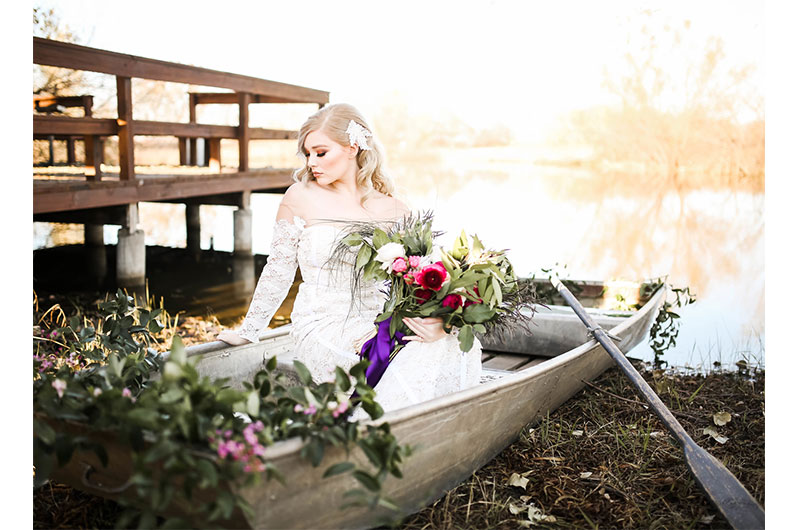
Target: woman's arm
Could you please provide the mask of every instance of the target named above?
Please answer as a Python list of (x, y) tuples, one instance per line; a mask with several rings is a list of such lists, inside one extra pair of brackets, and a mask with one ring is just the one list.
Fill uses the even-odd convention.
[(217, 338), (231, 345), (239, 345), (251, 342), (257, 342), (261, 332), (269, 322), (285, 298), (294, 280), (297, 267), (297, 250), (303, 222), (296, 223), (290, 201), (283, 200), (279, 207), (273, 231), (273, 236), (266, 264), (261, 273), (246, 316), (238, 330), (226, 330), (220, 333)]

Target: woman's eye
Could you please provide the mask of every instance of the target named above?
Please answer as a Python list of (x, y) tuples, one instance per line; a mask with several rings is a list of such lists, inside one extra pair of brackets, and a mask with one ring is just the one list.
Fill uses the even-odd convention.
[(317, 157), (320, 158), (324, 156), (325, 156), (326, 152), (320, 152), (322, 153), (317, 153)]

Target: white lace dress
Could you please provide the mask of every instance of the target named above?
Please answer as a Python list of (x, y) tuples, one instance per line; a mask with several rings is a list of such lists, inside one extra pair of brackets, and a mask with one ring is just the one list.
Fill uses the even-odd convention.
[[(295, 217), (293, 223), (280, 219), (275, 225), (268, 260), (259, 278), (249, 309), (238, 335), (254, 343), (287, 295), (299, 264), (302, 278), (291, 315), (292, 324), (291, 335), (295, 344), (295, 357), (306, 365), (316, 383), (334, 380), (334, 368), (339, 365), (346, 371), (359, 360), (358, 353), (364, 341), (372, 335), (375, 328), (374, 319), (381, 313), (385, 299), (377, 283), (363, 285), (355, 303), (351, 304), (350, 273), (352, 263), (331, 263), (330, 258), (333, 246), (342, 235), (340, 225), (317, 223), (307, 226), (303, 219)], [(468, 353), (461, 352), (456, 336), (452, 334), (436, 342), (426, 343), (411, 340), (396, 356), (375, 388), (377, 400), (387, 412), (479, 384), (481, 371), (481, 349), (478, 339)]]

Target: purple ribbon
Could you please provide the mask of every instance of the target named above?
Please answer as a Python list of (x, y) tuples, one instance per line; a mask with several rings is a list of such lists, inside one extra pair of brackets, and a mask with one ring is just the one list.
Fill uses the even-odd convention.
[(370, 362), (365, 373), (367, 382), (373, 389), (377, 385), (390, 363), (390, 357), (393, 350), (402, 341), (404, 334), (398, 331), (392, 337), (390, 334), (390, 329), (391, 317), (378, 323), (377, 335), (365, 342), (359, 355), (361, 359), (367, 358)]

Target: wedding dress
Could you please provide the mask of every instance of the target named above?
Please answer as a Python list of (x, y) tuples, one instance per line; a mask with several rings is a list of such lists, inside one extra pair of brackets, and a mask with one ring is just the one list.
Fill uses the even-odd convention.
[[(331, 259), (332, 249), (343, 234), (341, 226), (331, 223), (317, 223), (309, 225), (300, 217), (294, 217), (293, 223), (283, 219), (276, 222), (267, 262), (260, 276), (247, 314), (239, 330), (239, 335), (254, 343), (287, 295), (299, 264), (302, 278), (291, 315), (295, 357), (307, 366), (316, 384), (334, 380), (336, 365), (347, 371), (358, 361), (361, 346), (375, 331), (374, 319), (382, 312), (385, 296), (380, 290), (380, 283), (363, 282), (354, 298), (350, 278), (356, 252), (347, 258), (349, 262), (334, 263)], [(409, 341), (393, 360), (375, 388), (377, 402), (387, 411), (404, 407), (479, 384), (481, 371), (481, 347), (477, 338), (470, 352), (462, 352), (455, 334), (448, 334), (445, 338), (432, 342)]]

